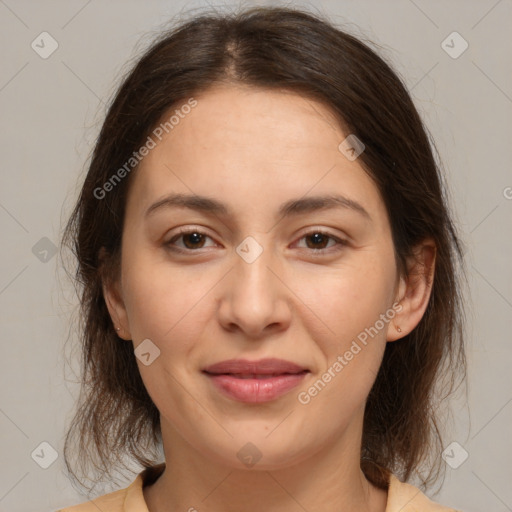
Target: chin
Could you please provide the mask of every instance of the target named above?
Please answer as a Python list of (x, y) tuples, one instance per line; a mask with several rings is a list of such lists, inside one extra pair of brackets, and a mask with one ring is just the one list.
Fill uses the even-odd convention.
[(275, 439), (271, 439), (264, 434), (260, 436), (256, 439), (250, 436), (238, 436), (234, 439), (230, 439), (227, 446), (217, 446), (218, 451), (211, 452), (212, 446), (209, 447), (209, 455), (220, 463), (228, 467), (239, 470), (250, 470), (273, 471), (287, 468), (303, 461), (313, 454), (314, 450), (303, 447), (299, 449), (284, 442), (284, 438), (276, 435)]

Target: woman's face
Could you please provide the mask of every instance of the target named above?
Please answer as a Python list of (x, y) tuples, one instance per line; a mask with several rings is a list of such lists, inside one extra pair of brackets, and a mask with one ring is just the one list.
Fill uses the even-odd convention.
[[(285, 467), (310, 457), (341, 439), (350, 439), (358, 451), (365, 402), (380, 366), (387, 339), (394, 339), (399, 286), (388, 215), (377, 188), (358, 162), (338, 148), (349, 134), (341, 131), (327, 107), (295, 94), (224, 85), (195, 98), (198, 104), (179, 117), (179, 122), (161, 138), (135, 171), (128, 197), (122, 244), (121, 280), (116, 293), (106, 292), (114, 319), (122, 326), (121, 335), (139, 348), (137, 361), (144, 384), (161, 414), (163, 441), (181, 438), (205, 456), (232, 467), (244, 468), (252, 455), (261, 469)], [(301, 375), (246, 380), (235, 376), (212, 377), (202, 370), (216, 363), (236, 359), (255, 360), (275, 358), (291, 362), (308, 371)], [(178, 193), (189, 198), (190, 207), (163, 201)], [(344, 199), (325, 203), (329, 207), (319, 208), (324, 198), (336, 196)], [(216, 205), (210, 209), (203, 198)], [(284, 205), (297, 204), (283, 211)]]

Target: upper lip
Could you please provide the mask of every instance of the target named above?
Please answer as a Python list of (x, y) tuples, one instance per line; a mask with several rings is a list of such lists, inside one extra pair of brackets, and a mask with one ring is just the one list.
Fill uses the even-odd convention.
[(275, 358), (267, 358), (254, 361), (243, 359), (234, 359), (222, 361), (209, 366), (203, 369), (203, 371), (212, 374), (281, 374), (288, 373), (295, 374), (310, 370), (292, 362)]

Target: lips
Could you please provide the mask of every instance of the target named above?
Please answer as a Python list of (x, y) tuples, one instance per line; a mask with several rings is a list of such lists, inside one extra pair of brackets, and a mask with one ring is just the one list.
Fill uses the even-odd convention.
[(255, 361), (251, 361), (243, 359), (233, 359), (220, 362), (206, 367), (203, 371), (207, 373), (216, 375), (223, 374), (227, 374), (243, 378), (260, 378), (276, 376), (287, 374), (296, 374), (309, 371), (308, 369), (289, 361), (273, 358), (268, 358)]
[(261, 403), (275, 400), (289, 392), (301, 383), (310, 370), (288, 361), (272, 358), (256, 361), (240, 360), (242, 359), (223, 361), (207, 367), (203, 371), (217, 390), (232, 400), (249, 403)]

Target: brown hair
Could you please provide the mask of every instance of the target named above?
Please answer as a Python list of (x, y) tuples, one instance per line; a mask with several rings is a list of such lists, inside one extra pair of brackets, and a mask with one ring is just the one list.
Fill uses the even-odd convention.
[[(320, 15), (297, 9), (256, 7), (237, 13), (203, 13), (161, 34), (125, 77), (111, 103), (98, 138), (80, 196), (65, 229), (63, 240), (79, 260), (74, 277), (80, 288), (80, 320), (82, 383), (79, 407), (65, 438), (64, 455), (68, 471), (77, 479), (69, 459), (75, 447), (79, 463), (92, 462), (95, 468), (110, 476), (112, 467), (127, 467), (122, 459), (126, 454), (145, 468), (157, 463), (155, 450), (161, 442), (159, 412), (146, 391), (138, 370), (132, 345), (121, 341), (114, 330), (102, 291), (102, 282), (117, 278), (120, 268), (120, 250), (126, 198), (132, 172), (98, 200), (98, 191), (143, 143), (168, 109), (218, 83), (238, 83), (256, 87), (292, 91), (327, 105), (336, 116), (345, 134), (354, 133), (366, 146), (358, 160), (379, 189), (389, 215), (398, 270), (405, 276), (405, 263), (416, 243), (431, 236), (437, 247), (435, 276), (431, 296), (424, 316), (415, 329), (401, 340), (387, 343), (381, 367), (366, 402), (360, 466), (370, 482), (385, 490), (389, 471), (406, 481), (423, 466), (431, 469), (421, 485), (426, 486), (439, 477), (442, 447), (438, 404), (453, 392), (457, 375), (467, 377), (463, 337), (463, 307), (461, 287), (464, 274), (463, 251), (448, 209), (442, 175), (433, 155), (434, 146), (402, 81), (385, 61), (359, 39), (335, 27)], [(100, 248), (105, 247), (107, 258), (100, 260)]]

